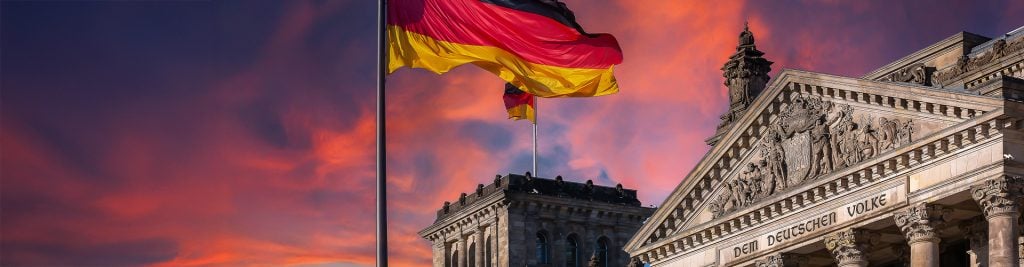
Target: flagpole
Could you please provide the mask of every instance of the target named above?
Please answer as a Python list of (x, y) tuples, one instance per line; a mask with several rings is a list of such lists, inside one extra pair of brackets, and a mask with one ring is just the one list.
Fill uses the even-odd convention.
[(378, 71), (377, 76), (376, 143), (377, 143), (376, 174), (376, 259), (376, 267), (386, 267), (388, 262), (387, 236), (386, 163), (385, 112), (385, 62), (385, 47), (386, 0), (379, 0), (378, 5), (378, 23), (377, 34), (378, 38), (377, 57)]
[(537, 168), (538, 163), (537, 138), (538, 127), (537, 123), (539, 120), (538, 104), (536, 95), (532, 95), (533, 99), (534, 115), (534, 122), (532, 126), (533, 146), (533, 164), (532, 173), (533, 177), (540, 177)]

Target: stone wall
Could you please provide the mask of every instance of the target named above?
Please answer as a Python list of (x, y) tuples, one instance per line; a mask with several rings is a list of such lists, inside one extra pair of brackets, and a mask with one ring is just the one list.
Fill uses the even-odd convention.
[[(474, 194), (462, 194), (455, 203), (448, 203), (438, 211), (438, 218), (436, 222), (419, 233), (433, 243), (433, 266), (454, 266), (452, 259), (455, 252), (459, 253), (455, 260), (460, 267), (471, 266), (485, 266), (488, 261), (494, 266), (566, 266), (567, 237), (574, 234), (578, 243), (577, 261), (579, 266), (586, 266), (597, 247), (597, 241), (604, 237), (608, 246), (608, 266), (625, 266), (630, 256), (622, 250), (624, 245), (654, 209), (642, 207), (636, 197), (636, 191), (622, 188), (620, 184), (615, 187), (596, 186), (590, 181), (583, 183), (565, 181), (558, 177), (554, 179), (537, 178), (526, 175), (510, 175), (495, 179), (495, 183), (486, 186), (480, 185)], [(537, 232), (542, 232), (547, 236), (549, 261), (543, 264), (537, 260)], [(493, 238), (492, 248), (494, 252), (489, 258), (486, 254), (487, 237)], [(476, 252), (472, 259), (466, 254), (475, 243)]]

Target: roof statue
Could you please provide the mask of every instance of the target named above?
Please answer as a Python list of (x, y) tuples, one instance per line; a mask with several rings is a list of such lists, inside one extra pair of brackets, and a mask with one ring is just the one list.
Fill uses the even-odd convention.
[(737, 50), (721, 68), (725, 80), (724, 84), (728, 87), (730, 103), (728, 112), (721, 116), (722, 121), (718, 126), (717, 134), (706, 141), (710, 145), (716, 144), (721, 135), (731, 126), (733, 121), (739, 118), (753, 101), (764, 89), (770, 78), (768, 74), (771, 70), (771, 61), (763, 58), (764, 52), (757, 50), (754, 36), (745, 22), (744, 30), (739, 34)]

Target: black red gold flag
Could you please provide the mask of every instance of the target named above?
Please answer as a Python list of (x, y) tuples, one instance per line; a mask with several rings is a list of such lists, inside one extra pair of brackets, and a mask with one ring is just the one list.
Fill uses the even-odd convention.
[(536, 124), (536, 113), (534, 100), (535, 100), (534, 96), (521, 90), (513, 85), (508, 83), (505, 84), (503, 99), (509, 118), (513, 120), (519, 120), (526, 119)]
[(612, 68), (622, 62), (622, 52), (617, 41), (611, 34), (588, 34), (576, 23), (574, 15), (562, 3), (551, 0), (388, 0), (386, 33), (388, 40), (389, 74), (402, 67), (422, 68), (440, 74), (467, 63), (471, 63), (497, 75), (502, 79), (531, 94), (541, 97), (572, 97), (599, 96), (615, 93), (619, 90)]

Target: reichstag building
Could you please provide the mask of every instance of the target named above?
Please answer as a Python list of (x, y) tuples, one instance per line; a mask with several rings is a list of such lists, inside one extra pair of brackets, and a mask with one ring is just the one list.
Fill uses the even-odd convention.
[(623, 248), (632, 256), (630, 265), (673, 266), (970, 266), (1021, 267), (1021, 202), (1024, 185), (1024, 78), (1024, 27), (1001, 36), (988, 37), (962, 31), (860, 77), (846, 77), (787, 68), (769, 80), (772, 62), (756, 47), (753, 33), (744, 29), (735, 52), (722, 67), (731, 102), (714, 136), (706, 140), (713, 147)]

